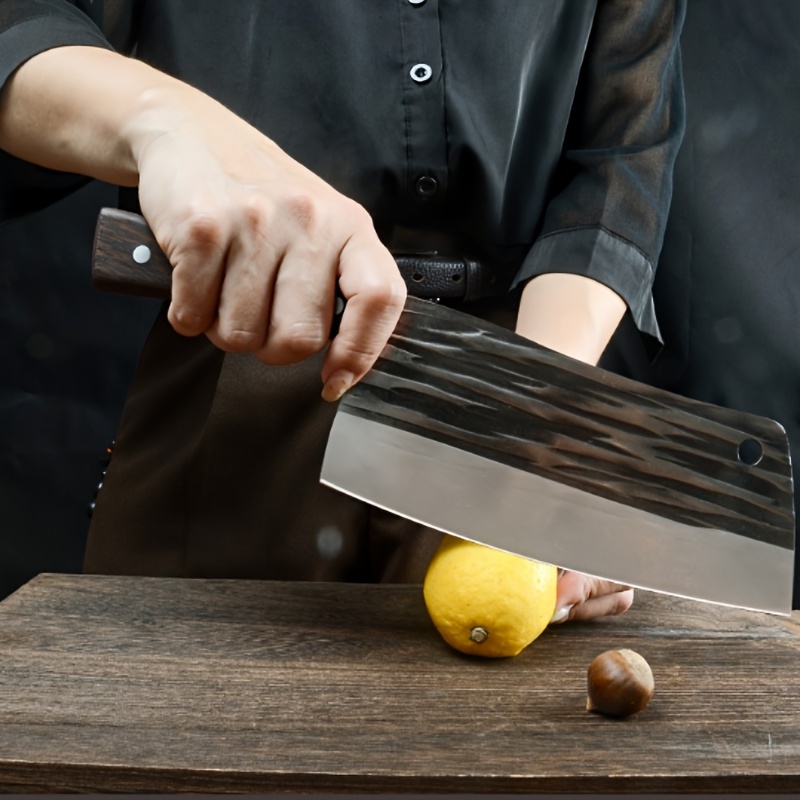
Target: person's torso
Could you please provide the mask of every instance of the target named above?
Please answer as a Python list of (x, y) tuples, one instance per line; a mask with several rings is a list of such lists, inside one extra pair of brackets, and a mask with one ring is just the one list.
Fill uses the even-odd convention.
[(214, 0), (144, 0), (136, 56), (214, 96), (277, 142), (285, 151), (370, 210), (383, 237), (402, 245), (408, 237), (432, 241), (436, 250), (466, 248), (476, 256), (506, 263), (514, 270), (535, 239), (552, 186), (594, 14), (596, 0), (527, 0), (520, 2), (377, 0), (242, 0), (224, 4)]

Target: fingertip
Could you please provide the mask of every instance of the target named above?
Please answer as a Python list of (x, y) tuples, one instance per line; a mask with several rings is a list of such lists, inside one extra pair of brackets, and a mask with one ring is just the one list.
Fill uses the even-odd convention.
[(557, 583), (557, 608), (570, 607), (585, 600), (585, 577), (580, 573), (569, 571), (564, 571), (559, 577)]
[(635, 593), (634, 594), (634, 589), (630, 588), (617, 594), (617, 605), (613, 613), (616, 615), (622, 614), (628, 611), (633, 605)]
[(568, 620), (573, 605), (567, 605), (556, 609), (549, 624), (559, 624)]
[(328, 402), (336, 402), (349, 390), (355, 381), (355, 376), (350, 372), (343, 370), (337, 370), (325, 381), (322, 393), (322, 398)]

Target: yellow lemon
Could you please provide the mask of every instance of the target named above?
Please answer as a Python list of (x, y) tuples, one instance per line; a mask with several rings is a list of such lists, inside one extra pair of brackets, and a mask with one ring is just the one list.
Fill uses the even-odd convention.
[(432, 622), (447, 643), (463, 653), (492, 657), (514, 657), (535, 640), (546, 628), (554, 612), (556, 600), (557, 568), (454, 537), (445, 536), (432, 558), (427, 571), (423, 587), (424, 600)]

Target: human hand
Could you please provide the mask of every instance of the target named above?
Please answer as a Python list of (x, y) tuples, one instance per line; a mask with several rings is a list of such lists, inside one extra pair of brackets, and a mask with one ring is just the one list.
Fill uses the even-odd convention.
[(323, 398), (334, 401), (369, 370), (388, 340), (403, 308), (407, 290), (391, 255), (380, 242), (367, 212), (288, 156), (270, 140), (205, 95), (180, 85), (156, 90), (150, 104), (131, 127), (130, 138), (139, 173), (139, 194), (142, 211), (173, 267), (172, 298), (168, 318), (177, 332), (190, 336), (205, 333), (214, 344), (228, 352), (251, 353), (267, 364), (293, 364), (327, 347), (333, 318), (336, 284), (348, 302), (336, 336), (330, 344), (322, 369)]
[(142, 212), (174, 268), (170, 320), (177, 331), (190, 336), (204, 333), (223, 350), (252, 353), (269, 364), (292, 364), (328, 347), (337, 283), (347, 302), (337, 335), (328, 348), (322, 370), (325, 399), (334, 400), (371, 367), (393, 330), (404, 305), (406, 288), (392, 257), (380, 243), (367, 211), (297, 163), (266, 137), (207, 95), (139, 61), (97, 47), (54, 47), (31, 58), (17, 70), (0, 95), (0, 147), (18, 157), (49, 168), (82, 174), (122, 186), (138, 186)]
[(629, 587), (576, 572), (564, 571), (559, 575), (557, 587), (556, 611), (551, 621), (551, 625), (568, 621), (584, 621), (599, 617), (619, 615), (628, 610), (632, 604), (634, 597), (634, 590)]

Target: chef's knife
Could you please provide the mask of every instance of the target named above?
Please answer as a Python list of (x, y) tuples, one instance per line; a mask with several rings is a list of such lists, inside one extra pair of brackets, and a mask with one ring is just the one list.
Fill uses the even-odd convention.
[[(787, 436), (778, 422), (685, 398), (584, 364), (537, 345), (502, 328), (435, 303), (410, 297), (395, 331), (374, 368), (339, 401), (320, 478), (327, 485), (434, 528), (516, 554), (637, 587), (713, 603), (786, 614), (791, 610), (795, 538), (792, 476)], [(171, 268), (141, 216), (106, 208), (97, 222), (93, 264), (94, 283), (104, 289), (167, 298), (170, 292)]]

